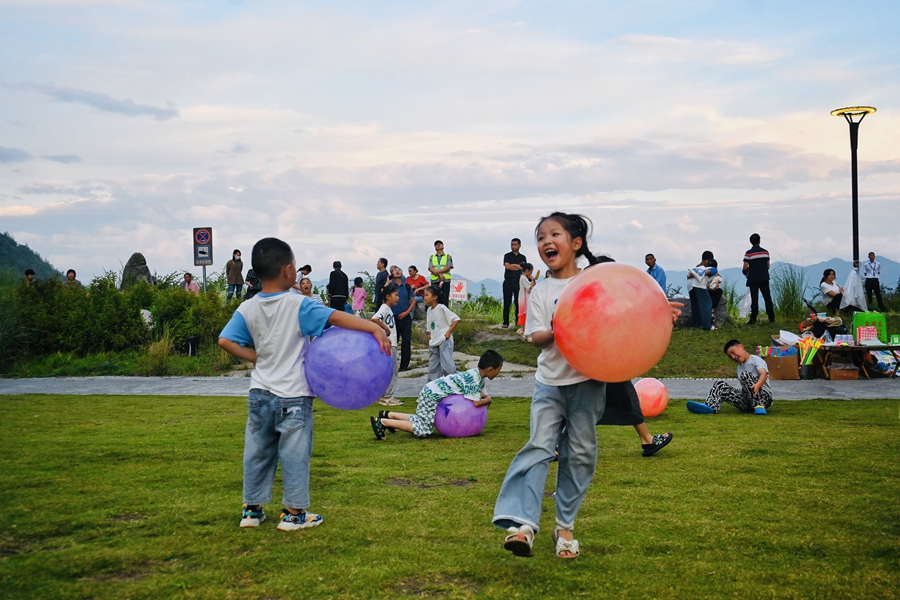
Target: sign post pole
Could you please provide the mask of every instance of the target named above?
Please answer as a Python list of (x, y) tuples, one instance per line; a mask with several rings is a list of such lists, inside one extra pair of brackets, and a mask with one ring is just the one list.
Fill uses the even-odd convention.
[(193, 228), (193, 242), (194, 266), (202, 266), (203, 284), (203, 291), (207, 292), (207, 282), (206, 265), (213, 265), (213, 252), (212, 227)]

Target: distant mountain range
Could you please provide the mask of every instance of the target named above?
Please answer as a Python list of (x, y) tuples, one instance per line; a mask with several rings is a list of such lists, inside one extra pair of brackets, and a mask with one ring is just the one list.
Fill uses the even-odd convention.
[[(839, 285), (843, 286), (852, 268), (852, 261), (836, 258), (812, 265), (800, 267), (805, 276), (806, 285), (818, 292), (819, 284), (825, 269), (834, 269), (836, 274), (836, 281)], [(881, 281), (883, 286), (894, 288), (898, 287), (898, 279), (900, 279), (900, 263), (881, 257), (876, 257), (876, 261), (882, 264)], [(746, 280), (739, 267), (723, 269), (720, 271), (726, 282), (732, 284), (742, 290), (746, 285)], [(770, 275), (775, 273), (782, 266), (790, 263), (775, 262), (770, 265)], [(811, 298), (814, 292), (806, 293), (806, 298)]]
[(18, 244), (9, 233), (0, 233), (0, 268), (11, 270), (24, 278), (25, 269), (34, 269), (37, 279), (48, 279), (62, 274), (51, 264), (26, 244)]

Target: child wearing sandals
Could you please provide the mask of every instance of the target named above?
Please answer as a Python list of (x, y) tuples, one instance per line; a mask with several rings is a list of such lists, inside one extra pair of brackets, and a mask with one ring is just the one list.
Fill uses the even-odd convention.
[(487, 350), (479, 359), (478, 367), (459, 373), (453, 373), (427, 383), (420, 393), (415, 415), (384, 410), (379, 412), (378, 417), (370, 417), (370, 423), (377, 441), (385, 439), (385, 432), (394, 433), (396, 429), (408, 432), (420, 438), (426, 437), (433, 432), (437, 405), (442, 399), (455, 394), (462, 395), (472, 401), (477, 406), (489, 406), (492, 398), (483, 392), (486, 379), (494, 379), (499, 373), (503, 364), (502, 356), (494, 350)]
[[(589, 222), (583, 216), (555, 212), (540, 221), (535, 233), (540, 257), (552, 272), (551, 279), (535, 287), (529, 300), (525, 332), (532, 337), (532, 343), (541, 348), (531, 409), (531, 438), (514, 458), (507, 472), (495, 505), (493, 523), (507, 531), (503, 547), (518, 556), (532, 556), (533, 537), (538, 530), (545, 485), (558, 441), (559, 463), (556, 487), (556, 527), (553, 535), (556, 557), (573, 558), (580, 554), (580, 545), (573, 535), (574, 523), (595, 470), (597, 458), (597, 438), (595, 425), (603, 417), (606, 400), (606, 383), (591, 380), (574, 370), (561, 355), (555, 344), (552, 323), (556, 302), (565, 286), (581, 271), (575, 262), (583, 255), (591, 265), (598, 262), (588, 248)], [(673, 306), (673, 319), (679, 313)]]

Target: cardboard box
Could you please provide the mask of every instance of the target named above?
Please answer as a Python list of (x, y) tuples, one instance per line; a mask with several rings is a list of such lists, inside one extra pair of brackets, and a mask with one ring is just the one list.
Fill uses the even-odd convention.
[(858, 380), (858, 368), (846, 369), (831, 368), (828, 369), (829, 379), (833, 381), (838, 380)]
[(767, 367), (770, 380), (800, 380), (799, 369), (799, 355), (795, 355), (783, 357), (763, 357)]

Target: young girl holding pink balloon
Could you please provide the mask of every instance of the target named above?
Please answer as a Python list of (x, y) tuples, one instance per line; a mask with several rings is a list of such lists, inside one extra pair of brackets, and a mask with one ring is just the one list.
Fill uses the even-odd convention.
[(538, 250), (542, 260), (552, 273), (551, 277), (535, 287), (529, 300), (525, 332), (541, 350), (531, 408), (531, 436), (509, 467), (496, 502), (493, 523), (508, 530), (503, 546), (517, 556), (532, 556), (533, 537), (538, 530), (545, 485), (558, 443), (558, 470), (556, 490), (556, 527), (553, 534), (556, 557), (573, 558), (579, 556), (580, 548), (573, 534), (575, 520), (595, 470), (597, 458), (597, 440), (595, 424), (603, 417), (606, 399), (606, 384), (577, 372), (563, 356), (557, 346), (553, 324), (557, 301), (568, 283), (581, 271), (577, 264), (578, 257), (584, 257), (591, 266), (599, 261), (588, 249), (589, 221), (580, 215), (555, 212), (540, 221), (535, 231)]

